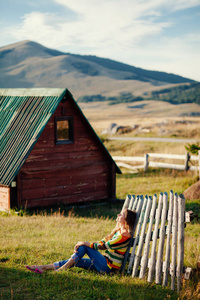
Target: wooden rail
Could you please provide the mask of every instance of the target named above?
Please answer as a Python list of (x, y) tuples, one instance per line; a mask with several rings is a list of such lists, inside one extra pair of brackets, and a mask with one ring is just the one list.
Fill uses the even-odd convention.
[[(199, 169), (199, 173), (200, 175), (200, 154), (195, 156), (196, 155), (190, 155), (187, 151), (185, 155), (172, 154), (154, 153), (143, 154), (145, 155), (143, 157), (135, 156), (113, 156), (113, 158), (116, 162), (119, 167), (122, 167), (127, 168), (133, 171), (137, 172), (138, 169), (144, 169), (145, 172), (149, 167), (151, 167), (166, 168), (189, 171), (188, 170), (194, 171), (198, 171)], [(162, 162), (155, 161), (150, 160), (151, 158), (155, 159), (156, 158), (164, 159), (183, 160), (185, 164), (178, 164)], [(134, 162), (141, 162), (144, 164), (140, 165), (133, 165), (127, 164)], [(193, 162), (197, 162), (198, 166), (193, 165)]]

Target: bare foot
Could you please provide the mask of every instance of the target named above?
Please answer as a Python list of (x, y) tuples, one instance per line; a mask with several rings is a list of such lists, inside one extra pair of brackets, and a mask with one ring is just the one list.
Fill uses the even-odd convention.
[(37, 266), (27, 266), (29, 265), (25, 266), (28, 270), (33, 272), (38, 273), (40, 274), (44, 272), (44, 271), (41, 267)]

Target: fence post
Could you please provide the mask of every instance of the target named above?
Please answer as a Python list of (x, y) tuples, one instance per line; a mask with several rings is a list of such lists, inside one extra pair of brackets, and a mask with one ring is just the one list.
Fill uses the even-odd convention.
[(131, 200), (131, 195), (127, 195), (123, 205), (122, 210), (127, 209), (129, 206), (129, 204)]
[(144, 154), (144, 172), (146, 172), (148, 168), (148, 159), (149, 155), (148, 154)]
[(164, 193), (163, 198), (163, 207), (161, 217), (160, 237), (158, 248), (158, 252), (156, 264), (156, 275), (155, 280), (156, 278), (156, 284), (160, 284), (161, 282), (162, 265), (163, 261), (163, 256), (165, 237), (165, 227), (167, 212), (168, 197), (167, 193)]
[(152, 198), (150, 195), (148, 198), (147, 205), (144, 217), (144, 219), (140, 236), (139, 244), (138, 245), (137, 252), (135, 258), (134, 264), (133, 266), (132, 277), (135, 277), (137, 273), (139, 266), (142, 254), (143, 247), (144, 245), (145, 235), (146, 227), (148, 222), (150, 210), (152, 205)]
[(168, 271), (170, 264), (170, 252), (171, 248), (170, 243), (171, 234), (172, 226), (173, 208), (173, 192), (171, 189), (170, 194), (169, 207), (167, 219), (168, 220), (167, 235), (166, 249), (165, 258), (164, 269), (163, 282), (163, 286), (167, 286), (168, 282)]
[(172, 261), (170, 270), (171, 280), (171, 290), (175, 290), (175, 278), (177, 274), (176, 269), (176, 262), (177, 242), (177, 238), (178, 220), (178, 196), (176, 192), (174, 195), (174, 201), (173, 214), (173, 218), (172, 235)]
[(152, 231), (153, 224), (154, 222), (154, 218), (156, 210), (157, 200), (157, 196), (155, 193), (153, 197), (153, 202), (150, 214), (150, 220), (146, 237), (145, 241), (145, 245), (144, 252), (141, 262), (141, 267), (140, 271), (139, 278), (143, 278), (145, 276), (145, 272), (148, 265), (148, 260), (150, 248), (150, 243)]
[(149, 269), (148, 273), (148, 277), (147, 281), (152, 283), (155, 270), (156, 260), (156, 247), (158, 235), (158, 230), (160, 219), (163, 202), (163, 193), (160, 193), (159, 197), (158, 208), (156, 209), (155, 226), (153, 233), (153, 237), (151, 253)]
[(184, 252), (184, 229), (185, 203), (185, 199), (183, 194), (180, 194), (178, 198), (178, 252), (177, 271), (177, 292), (180, 293), (181, 285), (181, 279), (183, 270)]
[(188, 171), (189, 167), (188, 165), (190, 157), (190, 156), (189, 152), (186, 152), (185, 161), (185, 169), (184, 167), (185, 171)]
[[(139, 199), (137, 203), (136, 213), (138, 212), (138, 214), (136, 214), (136, 217), (135, 223), (138, 223), (137, 226), (136, 235), (135, 233), (135, 238), (132, 249), (132, 253), (131, 254), (128, 268), (127, 273), (130, 274), (134, 261), (135, 255), (135, 251), (139, 238), (141, 228), (143, 220), (143, 217), (146, 206), (147, 199), (146, 196), (144, 202), (143, 200), (143, 195), (139, 196)], [(137, 218), (139, 214), (139, 220)], [(138, 220), (138, 222), (136, 221)], [(130, 244), (129, 245), (130, 247)]]

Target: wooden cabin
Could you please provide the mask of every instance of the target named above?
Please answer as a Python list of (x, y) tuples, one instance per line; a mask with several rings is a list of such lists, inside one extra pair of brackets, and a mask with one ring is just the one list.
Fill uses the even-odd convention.
[(96, 134), (69, 91), (66, 89), (35, 88), (33, 89), (0, 89), (0, 130), (1, 142), (0, 149), (1, 159), (0, 182), (0, 209), (8, 209), (18, 207), (26, 208), (51, 206), (62, 203), (66, 204), (115, 198), (116, 182), (116, 173), (121, 173), (117, 166), (101, 141)]

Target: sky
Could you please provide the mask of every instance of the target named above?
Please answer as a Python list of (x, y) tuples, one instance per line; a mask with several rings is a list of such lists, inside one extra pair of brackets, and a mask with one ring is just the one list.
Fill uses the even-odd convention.
[(41, 44), (46, 47), (62, 51), (61, 52), (85, 55), (93, 55), (111, 59), (144, 69), (168, 72), (195, 80), (200, 81), (200, 0), (33, 0), (0, 0), (0, 47), (26, 40), (30, 40)]

